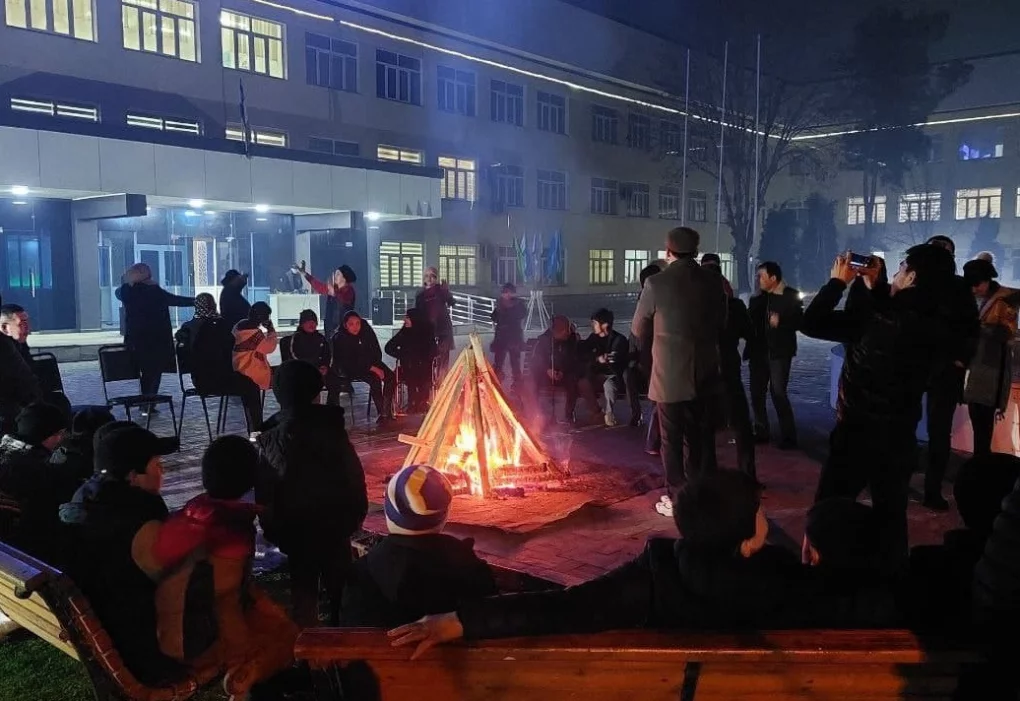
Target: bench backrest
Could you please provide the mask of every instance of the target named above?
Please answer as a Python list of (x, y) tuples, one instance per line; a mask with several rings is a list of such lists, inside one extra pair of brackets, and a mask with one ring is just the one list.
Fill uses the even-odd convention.
[(393, 648), (383, 631), (358, 629), (314, 629), (303, 632), (296, 645), (296, 657), (321, 670), (342, 668), (336, 676), (355, 699), (371, 688), (368, 697), (389, 701), (418, 700), (426, 688), (430, 698), (515, 701), (538, 701), (542, 699), (702, 701), (711, 699), (814, 700), (930, 698), (951, 699), (961, 664), (976, 661), (976, 654), (931, 641), (921, 641), (908, 631), (798, 631), (737, 634), (626, 632), (486, 641), (434, 649), (415, 662), (409, 661), (410, 648)]
[(41, 590), (61, 573), (36, 560), (0, 543), (0, 608), (7, 616), (61, 651), (76, 659), (78, 655), (66, 630), (41, 595)]

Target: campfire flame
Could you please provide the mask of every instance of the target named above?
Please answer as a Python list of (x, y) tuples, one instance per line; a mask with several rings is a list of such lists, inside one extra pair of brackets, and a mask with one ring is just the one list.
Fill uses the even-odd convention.
[[(450, 449), (445, 466), (440, 469), (453, 475), (462, 475), (467, 481), (470, 493), (474, 495), (484, 495), (479, 461), (477, 433), (472, 422), (461, 421), (458, 433)], [(502, 444), (496, 431), (489, 427), (486, 431), (482, 442), (490, 479), (504, 487), (515, 486), (498, 479), (501, 471), (521, 465), (522, 450), (524, 435), (520, 427), (515, 427), (512, 445)]]

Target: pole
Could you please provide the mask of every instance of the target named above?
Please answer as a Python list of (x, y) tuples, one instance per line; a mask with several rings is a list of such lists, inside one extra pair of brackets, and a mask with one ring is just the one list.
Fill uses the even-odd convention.
[[(760, 163), (761, 136), (759, 124), (760, 120), (760, 91), (761, 35), (757, 34), (756, 80), (755, 109), (755, 161), (753, 207), (752, 216), (752, 237), (751, 246), (753, 246), (758, 237), (758, 218)], [(743, 262), (744, 266), (749, 262)]]
[(722, 197), (723, 162), (725, 129), (724, 123), (726, 110), (725, 106), (728, 68), (728, 40), (724, 48), (724, 70), (722, 90), (722, 99), (720, 107), (720, 124), (719, 157), (717, 192), (716, 235), (716, 242), (715, 251), (718, 252), (720, 248)]
[(682, 171), (680, 208), (681, 210), (681, 226), (686, 226), (686, 202), (687, 190), (686, 186), (687, 176), (688, 141), (689, 127), (689, 111), (690, 49), (688, 49), (686, 54), (685, 73), (684, 123), (683, 142)]

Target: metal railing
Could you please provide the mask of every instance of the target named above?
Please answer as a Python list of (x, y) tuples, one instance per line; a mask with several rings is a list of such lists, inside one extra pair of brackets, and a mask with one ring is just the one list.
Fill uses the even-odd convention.
[[(451, 321), (454, 326), (465, 326), (472, 327), (482, 330), (492, 330), (494, 325), (491, 319), (491, 313), (495, 309), (496, 299), (457, 291), (451, 291), (456, 304), (450, 311)], [(404, 316), (406, 310), (414, 305), (414, 297), (416, 293), (403, 290), (380, 290), (377, 295), (383, 298), (391, 298), (393, 302), (393, 311), (395, 324)]]

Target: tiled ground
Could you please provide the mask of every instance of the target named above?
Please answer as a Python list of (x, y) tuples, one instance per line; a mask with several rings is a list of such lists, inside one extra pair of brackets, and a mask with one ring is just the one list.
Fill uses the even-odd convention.
[[(652, 492), (602, 508), (588, 506), (568, 518), (526, 535), (508, 534), (493, 529), (450, 526), (454, 534), (474, 537), (479, 551), (492, 562), (564, 584), (572, 584), (599, 575), (638, 553), (649, 536), (673, 533), (673, 525), (653, 510), (660, 493)], [(820, 462), (827, 450), (826, 438), (833, 421), (829, 403), (829, 344), (802, 338), (800, 352), (793, 369), (790, 392), (799, 423), (802, 450), (788, 454), (767, 446), (758, 451), (759, 476), (768, 487), (765, 497), (775, 540), (795, 547), (802, 536), (804, 512), (811, 501)], [(189, 400), (180, 453), (167, 459), (166, 500), (173, 509), (199, 491), (197, 462), (208, 440), (199, 402)], [(624, 426), (613, 429), (589, 428), (576, 436), (587, 444), (596, 443), (609, 462), (623, 466), (654, 465), (657, 459), (642, 452), (642, 431)], [(367, 397), (363, 387), (358, 386), (350, 434), (361, 455), (400, 453), (395, 433), (414, 430), (413, 423), (399, 424), (383, 433), (375, 431), (374, 422), (365, 421)], [(62, 364), (65, 387), (74, 404), (102, 403), (97, 363)], [(912, 542), (938, 542), (943, 531), (957, 524), (956, 514), (934, 515), (912, 502), (909, 513)], [(244, 424), (239, 404), (229, 409), (228, 430), (241, 432)], [(722, 463), (733, 465), (734, 449), (721, 434), (719, 452)], [(161, 434), (173, 432), (167, 415), (155, 417), (152, 428)], [(371, 513), (365, 525), (370, 530), (385, 530), (381, 514)], [(165, 376), (163, 389), (180, 396), (176, 377)], [(276, 408), (270, 392), (266, 410), (268, 415)]]

